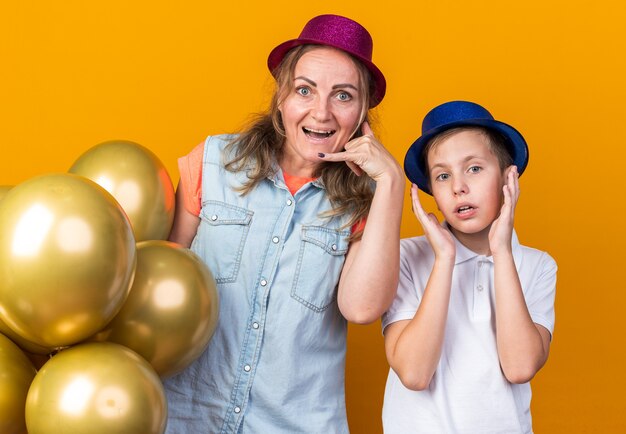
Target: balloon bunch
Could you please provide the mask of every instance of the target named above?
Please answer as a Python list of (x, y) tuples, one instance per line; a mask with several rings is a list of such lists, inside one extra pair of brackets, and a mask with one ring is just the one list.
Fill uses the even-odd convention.
[(179, 245), (165, 241), (171, 228), (174, 212), (174, 190), (170, 177), (159, 159), (145, 147), (130, 141), (109, 141), (93, 147), (78, 158), (67, 173), (38, 176), (15, 186), (0, 187), (0, 432), (42, 434), (61, 432), (76, 433), (99, 433), (122, 432), (161, 433), (165, 430), (167, 407), (161, 379), (179, 373), (204, 351), (216, 327), (219, 303), (215, 282), (209, 269), (195, 254)]

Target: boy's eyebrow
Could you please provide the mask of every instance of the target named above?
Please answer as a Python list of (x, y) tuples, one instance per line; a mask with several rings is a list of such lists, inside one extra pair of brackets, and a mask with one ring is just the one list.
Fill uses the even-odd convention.
[[(340, 83), (332, 86), (332, 89), (345, 88), (351, 88), (355, 90), (356, 91), (358, 91), (357, 87), (352, 84), (348, 83)], [(308, 82), (311, 86), (316, 87), (317, 87), (317, 83), (310, 79), (304, 76), (299, 76), (294, 78), (294, 81), (299, 79)]]
[[(465, 163), (474, 159), (483, 160), (484, 160), (484, 158), (479, 156), (473, 155), (469, 155), (462, 160), (462, 163)], [(430, 167), (430, 170), (440, 167), (444, 168), (448, 166), (445, 162), (443, 163), (437, 163)]]

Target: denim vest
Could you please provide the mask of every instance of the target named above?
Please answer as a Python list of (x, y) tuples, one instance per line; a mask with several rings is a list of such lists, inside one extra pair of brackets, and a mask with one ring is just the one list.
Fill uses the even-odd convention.
[(203, 164), (201, 221), (191, 249), (203, 259), (216, 277), (220, 298), (220, 309), (218, 325), (206, 351), (185, 371), (164, 381), (168, 400), (169, 414), (167, 433), (272, 433), (347, 433), (344, 391), (344, 374), (347, 324), (340, 312), (336, 301), (337, 285), (348, 248), (349, 228), (342, 228), (346, 218), (321, 218), (319, 213), (332, 207), (320, 181), (305, 184), (293, 197), (287, 188), (280, 169), (273, 178), (265, 179), (247, 195), (241, 195), (233, 189), (246, 180), (245, 171), (234, 173), (224, 170), (222, 158), (224, 146), (232, 136), (207, 137)]

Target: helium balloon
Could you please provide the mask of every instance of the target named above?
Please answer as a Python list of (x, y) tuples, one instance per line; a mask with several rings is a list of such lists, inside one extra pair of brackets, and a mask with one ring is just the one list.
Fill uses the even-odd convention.
[(46, 355), (52, 352), (50, 348), (41, 346), (29, 341), (25, 339), (15, 332), (2, 321), (2, 315), (0, 312), (0, 333), (12, 340), (19, 347), (26, 352), (41, 355)]
[(9, 191), (13, 186), (0, 185), (0, 200), (1, 202), (4, 197)]
[(35, 368), (24, 354), (13, 342), (0, 333), (0, 432), (4, 434), (26, 434), (25, 413), (25, 404), (29, 388), (36, 373)]
[(181, 371), (194, 361), (206, 348), (214, 332), (217, 323), (219, 308), (216, 284), (212, 274), (204, 262), (191, 251), (177, 244), (160, 240), (137, 243), (137, 265), (135, 277), (129, 296), (119, 313), (96, 338), (118, 343), (132, 349), (145, 358), (154, 368), (161, 378), (165, 378)]
[(124, 433), (161, 434), (165, 429), (167, 414), (167, 404), (163, 387), (159, 378), (153, 369), (144, 359), (128, 348), (112, 343), (85, 343), (63, 350), (51, 358), (36, 375), (28, 392), (25, 408), (26, 423), (29, 434), (99, 434)]
[(129, 222), (120, 206), (110, 194), (97, 184), (85, 178), (70, 174), (55, 174), (36, 177), (18, 185), (0, 202), (0, 313), (5, 324), (29, 342), (52, 349), (61, 348), (82, 341), (104, 327), (120, 310), (130, 290), (136, 262), (136, 245)]
[(69, 171), (88, 178), (102, 186), (115, 197), (129, 217), (137, 241), (163, 239), (167, 238), (171, 229), (174, 215), (175, 199), (174, 187), (165, 167), (155, 154), (148, 149), (131, 141), (116, 140), (102, 143), (91, 148), (78, 158)]

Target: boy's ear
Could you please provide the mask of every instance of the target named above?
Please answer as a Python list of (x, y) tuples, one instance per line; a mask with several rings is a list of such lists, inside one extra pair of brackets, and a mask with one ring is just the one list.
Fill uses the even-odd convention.
[(506, 179), (508, 178), (509, 173), (513, 171), (515, 167), (515, 165), (510, 165), (504, 169), (502, 173), (504, 183), (506, 183)]

